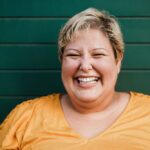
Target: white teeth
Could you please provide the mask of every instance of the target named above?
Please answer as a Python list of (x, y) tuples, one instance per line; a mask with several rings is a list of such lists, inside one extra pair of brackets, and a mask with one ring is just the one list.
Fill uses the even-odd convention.
[(88, 77), (84, 78), (86, 77), (83, 78), (79, 77), (78, 80), (80, 82), (91, 82), (99, 80), (98, 79), (97, 77)]

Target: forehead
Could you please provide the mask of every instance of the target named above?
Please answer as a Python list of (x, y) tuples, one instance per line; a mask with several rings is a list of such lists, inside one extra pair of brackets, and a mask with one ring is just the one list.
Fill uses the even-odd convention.
[(93, 49), (101, 47), (107, 49), (112, 49), (111, 43), (110, 42), (107, 36), (101, 31), (97, 29), (84, 29), (86, 30), (82, 30), (75, 33), (72, 37), (71, 41), (66, 45), (65, 49), (85, 49), (83, 48)]

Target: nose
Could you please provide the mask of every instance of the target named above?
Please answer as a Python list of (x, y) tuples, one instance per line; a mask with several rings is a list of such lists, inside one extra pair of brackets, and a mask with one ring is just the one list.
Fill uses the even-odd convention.
[(92, 63), (89, 57), (86, 57), (82, 58), (80, 62), (80, 67), (78, 68), (84, 72), (90, 72), (88, 71), (92, 70)]

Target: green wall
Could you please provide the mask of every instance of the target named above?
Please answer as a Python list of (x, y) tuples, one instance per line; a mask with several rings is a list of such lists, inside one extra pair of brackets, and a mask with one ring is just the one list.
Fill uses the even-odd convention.
[(117, 83), (117, 89), (127, 91), (134, 90), (150, 94), (150, 0), (82, 0), (0, 0), (0, 123), (13, 107), (17, 104), (25, 100), (42, 95), (46, 95), (55, 92), (64, 92), (60, 77), (60, 65), (57, 56), (57, 39), (60, 28), (69, 17), (86, 8), (93, 7), (106, 10), (118, 17), (123, 32), (126, 45), (125, 52), (125, 56), (122, 67), (122, 70)]

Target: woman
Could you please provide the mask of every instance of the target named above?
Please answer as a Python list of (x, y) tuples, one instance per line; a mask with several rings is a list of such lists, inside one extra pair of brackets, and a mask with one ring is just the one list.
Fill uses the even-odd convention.
[(68, 94), (54, 94), (27, 101), (17, 106), (4, 121), (0, 128), (0, 149), (23, 150), (60, 150), (100, 150), (98, 149), (107, 150), (150, 150), (150, 97), (142, 94), (132, 92), (126, 93), (115, 91), (115, 86), (118, 74), (120, 70), (122, 60), (124, 51), (123, 47), (124, 47), (122, 36), (119, 26), (115, 18), (104, 12), (99, 11), (93, 8), (90, 8), (76, 15), (67, 22), (60, 32), (58, 43), (59, 47), (59, 56), (62, 66), (62, 80), (67, 93)]

